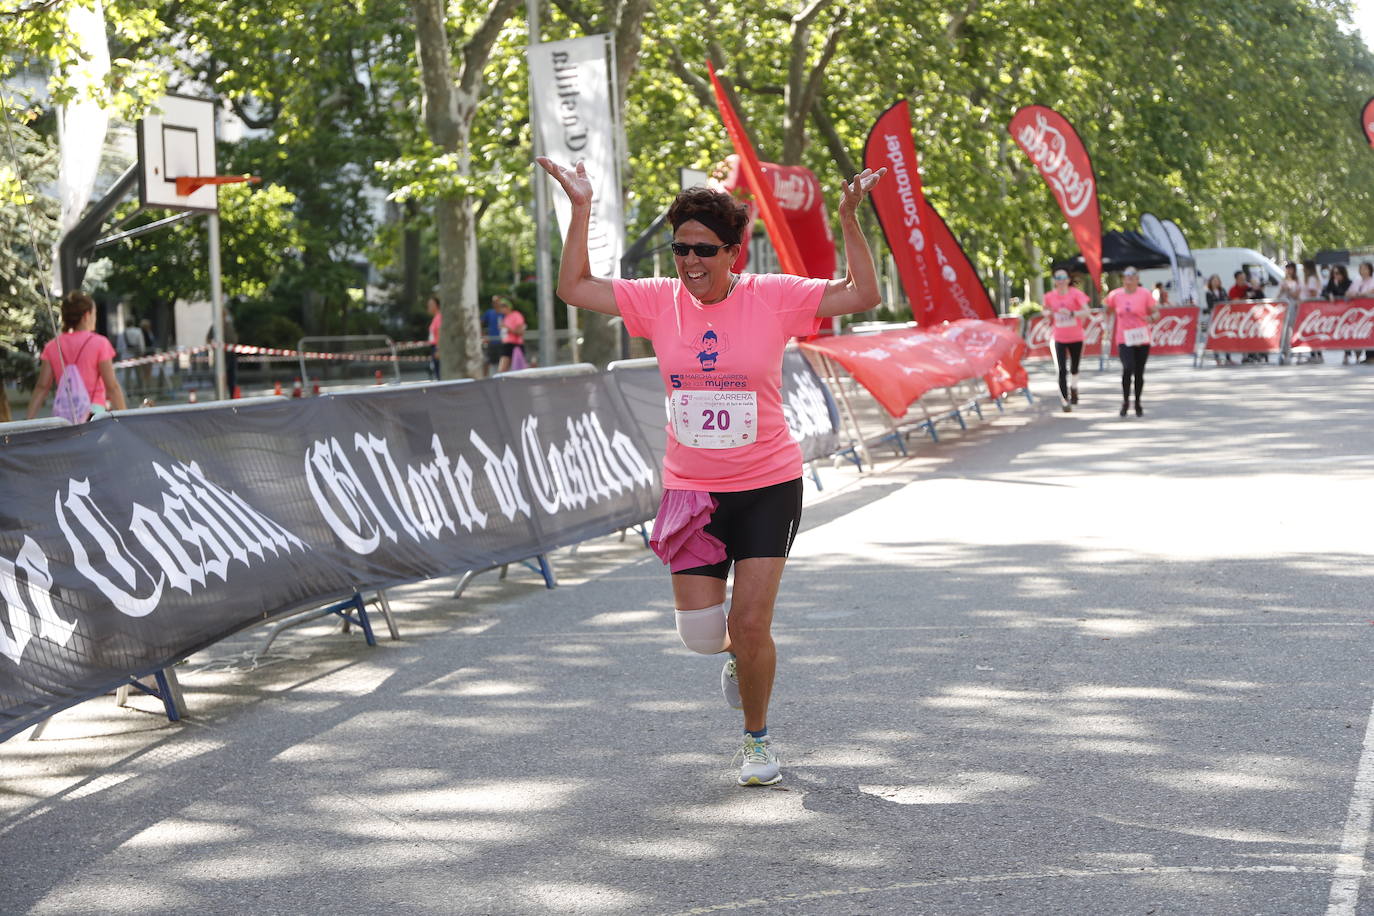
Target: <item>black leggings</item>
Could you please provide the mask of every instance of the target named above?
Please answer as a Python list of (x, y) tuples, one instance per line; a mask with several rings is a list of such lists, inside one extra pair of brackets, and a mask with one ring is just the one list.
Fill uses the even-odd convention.
[(1074, 375), (1078, 375), (1083, 347), (1083, 340), (1066, 343), (1054, 341), (1055, 356), (1058, 367), (1058, 382), (1061, 395), (1065, 400), (1069, 400), (1069, 392), (1067, 376), (1070, 372)]
[(1135, 401), (1139, 403), (1143, 386), (1144, 372), (1150, 349), (1149, 345), (1128, 346), (1123, 343), (1118, 345), (1118, 354), (1122, 367), (1123, 404), (1130, 400), (1131, 385), (1134, 378)]

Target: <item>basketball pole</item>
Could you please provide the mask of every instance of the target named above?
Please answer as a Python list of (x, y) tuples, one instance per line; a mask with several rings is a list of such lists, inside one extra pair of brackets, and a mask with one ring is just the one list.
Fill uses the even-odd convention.
[(220, 236), (220, 222), (218, 212), (214, 210), (208, 214), (208, 255), (212, 319), (217, 347), (214, 353), (216, 399), (225, 401), (228, 397), (227, 384), (226, 363), (228, 352), (225, 337), (225, 327), (223, 307), (221, 265)]

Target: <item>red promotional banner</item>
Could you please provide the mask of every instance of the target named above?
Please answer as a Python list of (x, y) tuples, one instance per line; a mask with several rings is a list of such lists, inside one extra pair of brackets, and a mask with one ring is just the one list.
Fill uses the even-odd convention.
[(1306, 301), (1298, 304), (1289, 348), (1306, 348), (1312, 350), (1341, 349), (1374, 349), (1374, 299), (1356, 299), (1344, 302)]
[(899, 101), (882, 114), (871, 130), (865, 147), (864, 166), (871, 169), (887, 168), (892, 176), (873, 189), (872, 201), (897, 266), (898, 272), (918, 325), (927, 326), (960, 319), (992, 319), (997, 315), (985, 288), (960, 244), (923, 193), (907, 100)]
[(1372, 147), (1374, 147), (1374, 96), (1366, 102), (1362, 110), (1361, 117), (1361, 127), (1365, 137)]
[(1285, 302), (1258, 300), (1225, 302), (1217, 304), (1212, 312), (1205, 349), (1209, 351), (1246, 353), (1279, 352), (1282, 346), (1282, 338), (1289, 305)]
[(946, 338), (955, 342), (963, 349), (969, 361), (983, 377), (991, 397), (997, 398), (1003, 394), (1023, 388), (1028, 384), (1028, 377), (1021, 361), (1027, 349), (1018, 332), (1001, 321), (983, 321), (963, 320), (947, 326), (943, 333)]
[(931, 390), (954, 385), (974, 375), (962, 351), (956, 345), (922, 330), (904, 329), (873, 334), (849, 335), (815, 339), (801, 343), (802, 348), (825, 355), (839, 363), (894, 417), (902, 417), (910, 405)]
[(806, 276), (806, 270), (789, 226), (774, 196), (769, 182), (765, 179), (760, 162), (748, 139), (746, 134), (718, 79), (713, 66), (708, 61), (707, 66), (721, 115), (732, 144), (742, 163), (746, 182), (760, 210), (783, 272), (799, 276)]
[[(835, 277), (837, 261), (835, 244), (820, 183), (814, 173), (802, 166), (784, 166), (760, 161), (763, 177), (771, 188), (780, 210), (790, 229), (805, 271), (804, 276), (828, 279)], [(726, 170), (717, 187), (729, 192), (747, 188), (747, 181), (740, 157), (733, 154), (725, 159)], [(747, 267), (753, 216), (757, 215), (758, 209), (750, 200), (751, 220), (745, 231), (740, 254), (734, 265), (735, 271), (742, 271)]]
[(1150, 355), (1195, 355), (1198, 337), (1200, 309), (1192, 306), (1179, 306), (1159, 308), (1160, 318), (1151, 325), (1151, 344)]
[(1018, 335), (997, 321), (963, 320), (946, 326), (938, 334), (922, 329), (897, 329), (874, 334), (856, 334), (802, 341), (801, 347), (836, 360), (894, 417), (901, 418), (910, 406), (929, 391), (983, 376), (993, 397), (1027, 386), (1027, 375), (1020, 362), (1025, 348)]
[(1011, 136), (1037, 168), (1056, 198), (1083, 256), (1095, 289), (1101, 289), (1101, 224), (1095, 177), (1090, 158), (1074, 128), (1060, 114), (1044, 106), (1028, 106), (1017, 110), (1008, 127)]
[[(1033, 318), (1029, 321), (1026, 334), (1027, 358), (1052, 358), (1051, 348), (1053, 340), (1051, 319), (1043, 314)], [(1103, 352), (1103, 341), (1105, 337), (1105, 313), (1101, 310), (1094, 310), (1085, 327), (1085, 334), (1083, 356), (1100, 356)]]

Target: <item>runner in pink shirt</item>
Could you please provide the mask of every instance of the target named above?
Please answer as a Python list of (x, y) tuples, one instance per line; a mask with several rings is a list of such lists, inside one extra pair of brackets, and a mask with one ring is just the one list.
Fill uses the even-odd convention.
[(1083, 321), (1091, 316), (1088, 297), (1080, 290), (1072, 286), (1068, 272), (1059, 268), (1053, 273), (1054, 289), (1044, 295), (1044, 310), (1053, 328), (1054, 354), (1063, 411), (1069, 412), (1072, 404), (1078, 404), (1078, 380), (1080, 363), (1085, 335)]
[(63, 331), (42, 350), (40, 372), (28, 407), (27, 418), (36, 418), (53, 386), (60, 380), (67, 366), (74, 365), (78, 370), (94, 410), (126, 409), (124, 394), (113, 369), (115, 350), (107, 338), (94, 332), (97, 316), (94, 300), (83, 292), (73, 292), (64, 297), (61, 308)]
[(1149, 290), (1140, 287), (1138, 273), (1135, 267), (1127, 267), (1123, 272), (1123, 286), (1110, 292), (1105, 300), (1106, 311), (1113, 317), (1114, 339), (1122, 366), (1122, 380), (1123, 400), (1119, 416), (1126, 417), (1130, 404), (1132, 383), (1134, 383), (1134, 405), (1136, 416), (1143, 416), (1141, 397), (1145, 367), (1151, 345), (1150, 324), (1159, 318), (1158, 307)]
[[(670, 407), (662, 502), (654, 530), (655, 549), (671, 568), (678, 634), (688, 647), (703, 654), (732, 653), (722, 672), (722, 688), (730, 705), (743, 709), (745, 731), (739, 785), (771, 785), (782, 779), (777, 757), (770, 747), (766, 719), (777, 661), (770, 627), (782, 572), (801, 519), (801, 451), (787, 431), (780, 398), (783, 350), (790, 337), (814, 333), (820, 319), (867, 310), (881, 301), (873, 260), (856, 215), (857, 208), (886, 170), (866, 170), (842, 186), (840, 214), (849, 274), (837, 280), (732, 273), (748, 218), (747, 209), (727, 194), (698, 187), (680, 193), (668, 211), (677, 279), (607, 280), (591, 275), (587, 245), (593, 187), (581, 162), (572, 170), (541, 157), (538, 162), (567, 192), (573, 209), (559, 274), (558, 296), (571, 305), (623, 318), (628, 333), (652, 340)], [(726, 581), (733, 562), (735, 571), (730, 611), (726, 614)]]

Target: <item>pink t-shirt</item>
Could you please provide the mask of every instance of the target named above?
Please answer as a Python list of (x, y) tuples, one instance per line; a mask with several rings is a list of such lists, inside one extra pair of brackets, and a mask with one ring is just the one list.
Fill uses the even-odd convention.
[(502, 337), (504, 343), (517, 344), (523, 345), (524, 340), (524, 331), (526, 324), (523, 314), (513, 309), (501, 319), (503, 328)]
[(433, 316), (429, 326), (429, 343), (434, 346), (438, 346), (442, 323), (442, 313), (436, 312)]
[[(63, 332), (46, 345), (41, 354), (41, 358), (49, 363), (53, 376), (54, 389), (60, 381), (66, 365), (77, 366), (93, 405), (108, 406), (106, 389), (98, 367), (101, 361), (114, 359), (116, 354), (113, 345), (104, 336), (88, 331)], [(59, 345), (61, 354), (61, 362), (57, 356)]]
[(730, 294), (722, 302), (706, 305), (693, 298), (676, 278), (613, 281), (617, 304), (629, 334), (652, 341), (671, 408), (664, 465), (665, 488), (733, 492), (762, 488), (798, 478), (802, 473), (802, 450), (790, 434), (782, 410), (782, 359), (789, 338), (814, 334), (820, 323), (817, 310), (828, 281), (781, 274), (743, 274)]
[(1111, 291), (1106, 298), (1106, 302), (1115, 307), (1117, 319), (1115, 323), (1114, 346), (1123, 342), (1125, 330), (1148, 326), (1148, 316), (1156, 304), (1150, 291), (1142, 287), (1138, 287), (1134, 294), (1128, 294), (1123, 287)]
[(1080, 290), (1070, 286), (1063, 294), (1053, 291), (1047, 292), (1044, 297), (1044, 309), (1050, 319), (1053, 329), (1053, 339), (1058, 342), (1070, 343), (1084, 340), (1085, 334), (1081, 321), (1074, 313), (1088, 307), (1089, 298)]

